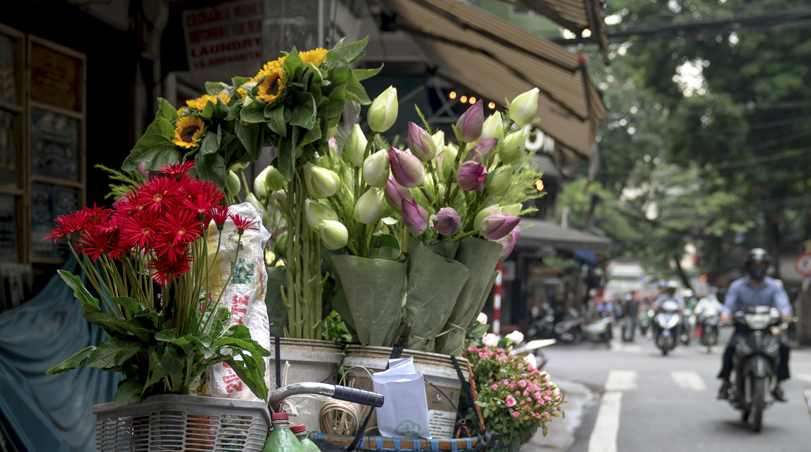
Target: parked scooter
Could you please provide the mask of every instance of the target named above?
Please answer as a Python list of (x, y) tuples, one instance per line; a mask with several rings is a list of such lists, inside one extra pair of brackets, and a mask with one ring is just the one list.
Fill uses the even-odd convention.
[(718, 326), (720, 317), (720, 312), (714, 308), (707, 308), (701, 315), (698, 320), (698, 323), (701, 327), (702, 331), (701, 338), (701, 342), (703, 346), (707, 347), (707, 352), (710, 353), (713, 345), (717, 345), (718, 343), (719, 330)]
[(780, 326), (781, 316), (776, 309), (765, 306), (755, 306), (735, 313), (733, 320), (742, 336), (737, 340), (733, 360), (733, 374), (728, 398), (733, 407), (742, 411), (742, 421), (748, 422), (753, 432), (760, 432), (762, 425), (763, 411), (775, 402), (770, 391), (776, 380), (776, 370), (779, 363), (779, 339), (771, 333), (771, 326)]
[(678, 343), (678, 333), (681, 317), (679, 313), (680, 307), (678, 303), (674, 301), (665, 301), (660, 308), (660, 312), (656, 315), (655, 320), (656, 325), (655, 328), (656, 333), (655, 338), (655, 342), (657, 346), (661, 351), (662, 355), (668, 355), (669, 351), (675, 349)]
[(562, 321), (554, 325), (554, 332), (562, 342), (573, 343), (578, 343), (583, 339), (583, 334), (581, 327), (583, 319), (579, 312), (574, 308), (570, 308), (567, 312)]
[(534, 318), (527, 331), (527, 339), (547, 339), (556, 337), (554, 323), (555, 317), (553, 309), (548, 309), (545, 313), (541, 313)]

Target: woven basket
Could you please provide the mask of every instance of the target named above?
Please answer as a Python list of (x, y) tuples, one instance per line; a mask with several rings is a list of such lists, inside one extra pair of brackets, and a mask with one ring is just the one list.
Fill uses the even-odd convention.
[(93, 411), (96, 416), (96, 434), (97, 452), (144, 452), (175, 451), (189, 452), (196, 451), (217, 452), (221, 451), (262, 452), (270, 423), (269, 413), (265, 403), (221, 398), (180, 395), (161, 395), (148, 398), (142, 402), (116, 408), (112, 403), (94, 406)]

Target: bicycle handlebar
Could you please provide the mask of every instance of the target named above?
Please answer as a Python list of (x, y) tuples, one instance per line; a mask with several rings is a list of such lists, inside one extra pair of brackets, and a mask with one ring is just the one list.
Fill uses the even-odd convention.
[(319, 383), (296, 383), (284, 386), (273, 392), (269, 400), (269, 405), (274, 412), (280, 411), (282, 402), (287, 398), (296, 395), (308, 394), (321, 395), (349, 402), (375, 407), (381, 407), (384, 402), (384, 396), (373, 392), (338, 385)]

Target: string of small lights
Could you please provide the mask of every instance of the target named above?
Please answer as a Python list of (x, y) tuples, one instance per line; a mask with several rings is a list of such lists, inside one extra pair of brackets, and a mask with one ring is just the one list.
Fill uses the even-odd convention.
[[(458, 100), (462, 103), (468, 103), (472, 105), (475, 104), (478, 99), (474, 96), (461, 95)], [(452, 100), (457, 99), (458, 95), (456, 91), (450, 91), (448, 94), (448, 98)], [(496, 105), (494, 101), (490, 101), (487, 105), (489, 109), (495, 109)]]

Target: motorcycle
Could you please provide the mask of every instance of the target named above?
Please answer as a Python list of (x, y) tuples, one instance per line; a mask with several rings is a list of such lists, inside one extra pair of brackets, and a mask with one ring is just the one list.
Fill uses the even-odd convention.
[(765, 306), (756, 306), (735, 313), (733, 320), (741, 334), (736, 340), (733, 358), (733, 376), (728, 398), (733, 407), (742, 411), (742, 420), (748, 423), (753, 432), (761, 431), (764, 410), (775, 403), (770, 391), (776, 379), (776, 370), (779, 363), (779, 339), (771, 333), (771, 327), (780, 325), (781, 316), (776, 309)]
[(585, 338), (592, 342), (608, 344), (613, 336), (611, 325), (612, 320), (611, 317), (604, 317), (587, 324), (583, 324), (581, 328)]
[(554, 313), (550, 308), (546, 313), (536, 316), (527, 331), (527, 335), (528, 339), (546, 339), (555, 337), (555, 331), (554, 322), (555, 318)]
[(678, 327), (680, 323), (681, 317), (679, 313), (680, 308), (679, 304), (674, 301), (665, 301), (660, 308), (660, 312), (656, 315), (655, 320), (657, 328), (655, 340), (656, 345), (664, 356), (668, 355), (669, 351), (675, 349), (678, 343)]
[(686, 308), (682, 310), (682, 325), (683, 325), (681, 337), (681, 343), (686, 346), (690, 345), (692, 337), (695, 331), (696, 320), (691, 309)]
[(565, 315), (563, 320), (554, 325), (554, 332), (562, 342), (573, 343), (578, 343), (583, 339), (583, 334), (581, 327), (583, 319), (579, 312), (575, 308), (570, 308)]
[(700, 315), (698, 322), (701, 327), (701, 342), (703, 346), (707, 347), (707, 352), (710, 353), (713, 345), (717, 345), (719, 333), (718, 327), (720, 312), (714, 308), (709, 308)]
[(654, 309), (650, 308), (644, 308), (639, 322), (641, 334), (646, 337), (648, 331), (652, 326), (655, 313)]

